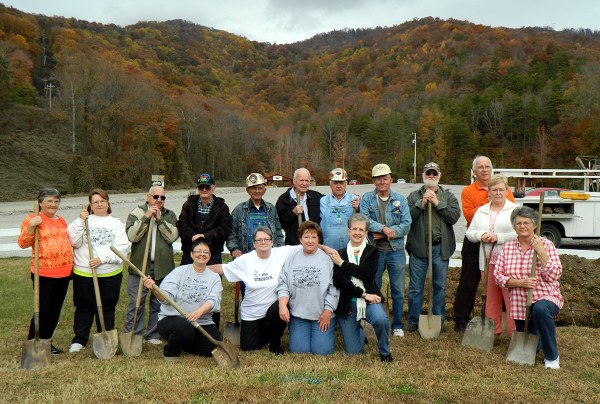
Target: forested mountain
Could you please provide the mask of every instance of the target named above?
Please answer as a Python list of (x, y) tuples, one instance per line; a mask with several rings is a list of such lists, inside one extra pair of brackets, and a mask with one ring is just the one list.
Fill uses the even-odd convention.
[[(83, 192), (95, 185), (115, 190), (146, 186), (151, 173), (165, 174), (169, 184), (190, 184), (191, 175), (210, 170), (220, 180), (240, 180), (252, 171), (290, 175), (296, 167), (307, 166), (321, 182), (333, 166), (346, 166), (352, 178), (369, 180), (372, 164), (388, 162), (397, 177), (411, 178), (413, 157), (413, 132), (417, 139), (417, 165), (433, 159), (443, 166), (444, 182), (467, 182), (471, 159), (477, 154), (489, 154), (497, 167), (573, 168), (576, 155), (600, 154), (600, 33), (582, 30), (556, 31), (544, 28), (493, 28), (464, 21), (427, 18), (409, 21), (393, 27), (329, 32), (289, 46), (261, 43), (184, 21), (142, 22), (125, 27), (23, 13), (0, 5), (0, 112), (2, 136), (11, 140), (0, 147), (0, 154), (20, 156), (18, 165), (3, 156), (0, 168), (15, 192), (30, 195), (40, 184), (54, 184), (70, 192)], [(18, 184), (31, 175), (30, 166), (42, 167), (36, 183)], [(53, 154), (45, 159), (41, 153), (27, 153), (29, 147)]]

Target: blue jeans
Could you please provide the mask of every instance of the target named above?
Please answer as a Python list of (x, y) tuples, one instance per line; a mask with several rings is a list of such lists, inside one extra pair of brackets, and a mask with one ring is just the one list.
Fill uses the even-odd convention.
[(336, 318), (332, 316), (329, 328), (322, 333), (319, 329), (318, 320), (307, 320), (291, 316), (289, 326), (289, 344), (290, 352), (295, 353), (312, 353), (318, 355), (326, 355), (333, 354), (334, 350), (334, 343)]
[[(360, 321), (357, 321), (356, 316), (357, 309), (356, 302), (351, 302), (351, 312), (346, 318), (336, 317), (344, 340), (344, 349), (347, 354), (360, 354), (364, 353), (364, 332), (360, 325)], [(377, 337), (379, 353), (384, 356), (390, 355), (389, 336), (389, 319), (381, 304), (367, 304), (366, 309), (366, 321), (373, 326)]]
[(402, 318), (403, 314), (406, 260), (404, 249), (396, 251), (379, 251), (379, 257), (378, 268), (375, 281), (377, 288), (381, 290), (382, 284), (383, 273), (387, 265), (389, 280), (392, 296), (392, 306), (393, 310), (392, 329), (400, 329), (404, 328)]
[[(420, 258), (411, 253), (409, 261), (409, 277), (408, 298), (409, 322), (413, 324), (418, 324), (420, 315), (422, 311), (424, 290), (427, 275), (428, 265), (428, 258)], [(446, 283), (449, 260), (441, 260), (441, 244), (432, 245), (432, 267), (433, 289), (433, 299), (432, 314), (441, 316), (442, 324), (445, 320), (445, 297)]]
[[(537, 350), (543, 349), (545, 359), (550, 361), (557, 359), (559, 355), (556, 337), (556, 329), (554, 319), (558, 314), (559, 310), (557, 305), (547, 300), (539, 300), (532, 305), (531, 310), (531, 317), (529, 327), (529, 333), (540, 336)], [(524, 320), (515, 320), (516, 330), (520, 332), (524, 331)]]

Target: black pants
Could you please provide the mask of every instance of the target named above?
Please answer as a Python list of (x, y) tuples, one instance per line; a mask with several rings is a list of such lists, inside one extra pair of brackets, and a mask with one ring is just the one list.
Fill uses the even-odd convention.
[(479, 266), (479, 259), (480, 243), (472, 243), (465, 236), (461, 253), (462, 261), (462, 269), (460, 278), (456, 293), (454, 304), (454, 319), (456, 324), (464, 324), (469, 321), (474, 305), (478, 286), (481, 278), (481, 274)]
[(280, 341), (287, 325), (279, 316), (279, 304), (277, 300), (269, 308), (264, 318), (252, 321), (241, 320), (241, 328), (240, 341), (241, 349), (245, 351), (262, 349), (268, 342), (271, 350), (280, 348)]
[[(94, 317), (96, 317), (96, 326), (97, 332), (101, 332), (101, 326), (99, 321), (94, 289), (93, 282), (93, 278), (81, 276), (73, 274), (73, 300), (75, 308), (73, 332), (74, 330), (74, 337), (71, 343), (79, 343), (84, 346), (87, 344)], [(106, 330), (110, 330), (114, 329), (115, 317), (115, 309), (119, 299), (122, 279), (122, 272), (116, 275), (108, 277), (99, 277), (98, 280), (101, 300)]]
[[(52, 278), (40, 276), (39, 279), (40, 283), (39, 287), (40, 303), (39, 326), (39, 337), (42, 339), (51, 339), (59, 320), (60, 314), (68, 288), (70, 277), (58, 278)], [(33, 339), (35, 336), (34, 320), (32, 316), (28, 335), (28, 339)], [(34, 274), (31, 273), (32, 285), (33, 285)]]
[[(165, 357), (178, 357), (183, 351), (202, 356), (210, 357), (215, 345), (206, 339), (206, 337), (194, 328), (187, 319), (179, 316), (169, 316), (162, 319), (158, 322), (158, 330), (162, 338), (167, 341), (163, 351)], [(208, 332), (214, 339), (221, 341), (222, 338), (215, 324), (202, 325), (202, 328)]]

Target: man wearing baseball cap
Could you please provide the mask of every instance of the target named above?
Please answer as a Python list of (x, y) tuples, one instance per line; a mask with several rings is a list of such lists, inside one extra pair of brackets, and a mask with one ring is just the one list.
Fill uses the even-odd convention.
[(347, 226), (347, 222), (350, 216), (358, 211), (360, 206), (360, 197), (354, 194), (346, 192), (347, 182), (347, 172), (341, 168), (334, 168), (330, 173), (330, 186), (332, 193), (321, 198), (320, 203), (320, 207), (321, 227), (323, 235), (323, 244), (336, 250), (346, 247), (349, 240)]
[(259, 227), (266, 227), (270, 229), (274, 236), (273, 243), (273, 247), (284, 246), (284, 237), (281, 225), (274, 205), (264, 200), (263, 198), (266, 192), (265, 180), (263, 175), (259, 173), (251, 173), (246, 179), (246, 191), (249, 195), (250, 199), (237, 205), (232, 212), (232, 229), (228, 237), (226, 245), (232, 256), (236, 258), (244, 254), (254, 250), (253, 235), (255, 229)]
[(384, 269), (387, 267), (392, 295), (393, 310), (392, 327), (393, 336), (404, 337), (402, 317), (403, 313), (406, 257), (404, 250), (404, 238), (410, 230), (411, 218), (406, 198), (399, 194), (391, 191), (392, 177), (390, 167), (384, 163), (373, 166), (372, 173), (375, 190), (364, 195), (360, 204), (360, 212), (370, 218), (369, 232), (369, 238), (379, 250), (379, 260), (376, 278), (376, 287), (381, 289)]
[(192, 241), (202, 237), (206, 238), (210, 245), (211, 258), (207, 265), (222, 263), (221, 254), (225, 243), (231, 231), (231, 218), (228, 206), (223, 198), (213, 196), (216, 188), (213, 176), (207, 173), (203, 173), (196, 178), (197, 194), (190, 195), (182, 207), (177, 226), (182, 244), (182, 258), (181, 265), (191, 264), (193, 261), (190, 255)]
[(406, 240), (406, 249), (409, 254), (409, 273), (408, 302), (409, 316), (406, 330), (412, 332), (417, 330), (423, 302), (423, 292), (428, 269), (429, 249), (429, 205), (431, 205), (432, 255), (433, 301), (432, 314), (441, 316), (442, 325), (445, 319), (445, 298), (446, 280), (450, 257), (455, 250), (456, 244), (453, 226), (457, 222), (461, 215), (460, 205), (456, 197), (448, 190), (439, 185), (441, 174), (440, 166), (433, 161), (424, 165), (422, 177), (424, 185), (419, 189), (410, 193), (407, 199), (412, 221), (411, 228)]

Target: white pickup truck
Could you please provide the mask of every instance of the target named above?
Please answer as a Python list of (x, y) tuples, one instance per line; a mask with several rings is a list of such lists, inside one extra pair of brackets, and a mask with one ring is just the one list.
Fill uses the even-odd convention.
[[(563, 238), (580, 239), (600, 239), (600, 192), (571, 191), (569, 192), (561, 192), (561, 196), (555, 196), (545, 197), (542, 218), (541, 235), (552, 241), (556, 247), (560, 247)], [(494, 174), (502, 174), (508, 178), (512, 177), (517, 179), (517, 185), (515, 189), (515, 196), (519, 195), (519, 191), (524, 188), (526, 179), (549, 179), (562, 178), (570, 180), (577, 179), (582, 179), (584, 183), (583, 189), (590, 189), (590, 182), (598, 181), (600, 177), (600, 171), (594, 170), (583, 172), (579, 170), (553, 170), (531, 169), (494, 169)], [(518, 205), (525, 206), (538, 210), (539, 206), (539, 196), (526, 196), (514, 199)]]

